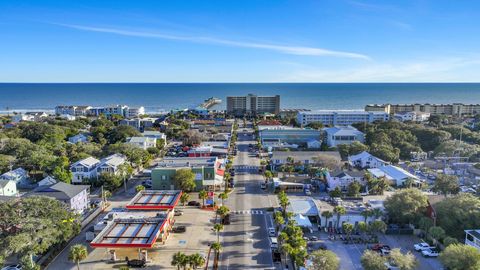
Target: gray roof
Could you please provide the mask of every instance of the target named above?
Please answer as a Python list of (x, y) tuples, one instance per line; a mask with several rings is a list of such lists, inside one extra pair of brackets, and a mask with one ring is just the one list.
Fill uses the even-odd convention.
[(336, 171), (332, 173), (331, 174), (332, 177), (339, 177), (339, 178), (349, 175), (347, 176), (354, 177), (364, 177), (364, 176), (366, 172), (364, 171), (355, 171), (351, 170), (353, 171)]
[(26, 195), (29, 196), (46, 196), (55, 198), (59, 200), (69, 200), (90, 187), (91, 186), (85, 185), (73, 185), (67, 184), (63, 182), (59, 182), (52, 185), (41, 186), (37, 188), (32, 192)]
[(315, 157), (322, 156), (330, 156), (335, 158), (339, 160), (340, 162), (341, 158), (340, 155), (338, 151), (273, 151), (272, 158), (272, 159), (276, 159), (281, 160), (289, 158), (287, 157), (291, 157), (295, 160), (302, 160), (311, 159)]

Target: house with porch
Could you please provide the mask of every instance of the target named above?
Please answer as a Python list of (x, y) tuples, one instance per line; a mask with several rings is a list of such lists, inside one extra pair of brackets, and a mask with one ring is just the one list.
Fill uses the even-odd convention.
[(25, 195), (28, 196), (42, 196), (51, 197), (56, 199), (64, 203), (73, 211), (80, 214), (87, 210), (90, 204), (89, 193), (90, 185), (71, 185), (63, 182), (59, 182), (51, 185), (43, 185), (38, 187), (31, 192)]
[(337, 170), (339, 171), (327, 172), (326, 177), (328, 186), (328, 190), (332, 190), (338, 187), (343, 191), (347, 191), (349, 185), (355, 181), (359, 183), (360, 185), (364, 186), (366, 185), (365, 176), (366, 171), (350, 170)]
[(73, 176), (72, 179), (72, 184), (80, 184), (84, 182), (85, 181), (89, 181), (89, 179), (96, 177), (96, 169), (97, 165), (101, 162), (97, 159), (92, 157), (88, 157), (88, 158), (83, 159), (76, 162), (71, 165), (70, 166), (70, 172), (71, 170)]
[(348, 161), (351, 166), (363, 169), (372, 168), (377, 168), (388, 165), (389, 163), (378, 158), (365, 151), (364, 151), (356, 155), (353, 155), (348, 157)]

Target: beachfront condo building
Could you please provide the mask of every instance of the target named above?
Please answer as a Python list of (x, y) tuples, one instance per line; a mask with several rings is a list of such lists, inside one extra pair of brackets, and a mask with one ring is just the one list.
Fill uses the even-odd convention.
[(256, 115), (268, 113), (275, 114), (279, 114), (280, 110), (280, 95), (270, 96), (259, 96), (251, 94), (246, 95), (248, 96), (227, 96), (227, 113), (234, 116), (239, 117)]
[(357, 110), (333, 110), (328, 111), (324, 110), (314, 111), (299, 112), (297, 115), (297, 123), (303, 126), (313, 123), (317, 122), (329, 126), (347, 126), (358, 123), (371, 123), (377, 121), (387, 121), (389, 118), (389, 114), (385, 112), (377, 111), (369, 112)]
[(448, 115), (455, 116), (474, 115), (480, 113), (480, 104), (464, 104), (460, 103), (446, 104), (432, 104), (426, 103), (424, 104), (372, 104), (366, 105), (365, 110), (370, 112), (374, 111), (378, 111), (385, 112), (389, 114), (396, 114), (404, 112), (420, 112), (427, 113), (431, 115)]

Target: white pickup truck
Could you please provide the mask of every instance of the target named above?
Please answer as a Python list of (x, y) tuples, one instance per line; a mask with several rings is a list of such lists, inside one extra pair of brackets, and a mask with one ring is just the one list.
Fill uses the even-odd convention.
[(421, 243), (415, 244), (414, 245), (414, 249), (417, 251), (421, 251), (429, 249), (431, 249), (435, 248), (424, 242)]
[(438, 257), (439, 255), (439, 254), (438, 250), (434, 249), (425, 249), (427, 250), (422, 250), (422, 255), (425, 257)]

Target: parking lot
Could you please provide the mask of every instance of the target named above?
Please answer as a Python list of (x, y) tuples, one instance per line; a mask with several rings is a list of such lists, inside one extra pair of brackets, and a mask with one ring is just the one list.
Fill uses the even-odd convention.
[[(328, 235), (324, 233), (320, 233), (308, 234), (310, 235), (319, 236), (319, 241), (309, 242), (310, 247), (325, 245), (328, 250), (334, 251), (340, 259), (340, 269), (348, 269), (359, 270), (363, 269), (361, 265), (361, 257), (367, 246), (366, 244), (345, 244), (340, 240), (333, 241), (328, 239)], [(412, 235), (381, 235), (379, 238), (380, 243), (388, 245), (392, 248), (400, 248), (403, 253), (409, 251), (416, 256), (419, 263), (417, 269), (428, 270), (435, 270), (442, 269), (442, 265), (437, 258), (424, 258), (421, 253), (414, 250), (413, 245), (420, 242), (418, 238)]]
[[(148, 258), (147, 269), (177, 269), (170, 264), (173, 254), (180, 251), (189, 255), (198, 252), (206, 257), (208, 254), (209, 244), (214, 242), (216, 239), (215, 233), (211, 230), (215, 215), (213, 211), (201, 210), (195, 207), (186, 207), (178, 206), (177, 209), (183, 211), (183, 216), (176, 216), (175, 226), (183, 225), (187, 227), (186, 233), (171, 233), (168, 238), (165, 244), (156, 244), (153, 248), (148, 250)], [(108, 262), (109, 255), (108, 250), (104, 248), (99, 248), (93, 249), (89, 247), (89, 253), (87, 259), (81, 262), (80, 269), (116, 269), (126, 264), (124, 261), (125, 257), (132, 259), (137, 259), (139, 254), (137, 249), (128, 248), (115, 250), (118, 262), (112, 263)]]

